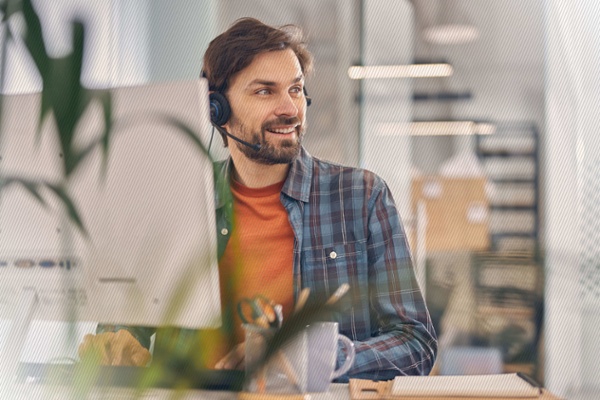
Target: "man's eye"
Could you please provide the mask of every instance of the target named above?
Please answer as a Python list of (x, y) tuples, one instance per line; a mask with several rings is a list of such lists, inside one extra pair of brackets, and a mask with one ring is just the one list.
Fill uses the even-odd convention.
[(294, 87), (289, 90), (293, 93), (298, 93), (302, 92), (302, 88), (300, 87)]
[(256, 94), (261, 95), (266, 95), (270, 93), (271, 92), (267, 89), (261, 89), (257, 91), (256, 90)]

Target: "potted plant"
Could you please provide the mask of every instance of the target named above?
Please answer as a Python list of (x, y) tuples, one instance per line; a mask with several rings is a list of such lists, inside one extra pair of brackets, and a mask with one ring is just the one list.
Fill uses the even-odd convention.
[[(1, 46), (0, 89), (4, 87), (8, 41), (20, 35), (40, 75), (42, 83), (40, 115), (31, 117), (37, 118), (39, 128), (47, 118), (54, 118), (62, 157), (64, 175), (59, 183), (18, 176), (0, 176), (0, 192), (10, 186), (20, 186), (30, 193), (40, 203), (45, 204), (44, 194), (49, 190), (63, 205), (71, 222), (85, 235), (86, 231), (85, 221), (81, 219), (77, 205), (69, 195), (68, 184), (73, 174), (91, 152), (100, 147), (106, 165), (114, 134), (113, 101), (109, 90), (94, 90), (84, 87), (81, 82), (82, 67), (85, 49), (86, 25), (79, 21), (73, 21), (72, 51), (65, 56), (53, 57), (48, 54), (42, 33), (42, 24), (30, 0), (5, 0), (0, 2), (1, 28), (3, 33)], [(184, 389), (192, 387), (201, 378), (203, 371), (198, 366), (196, 355), (189, 352), (164, 351), (147, 369), (139, 381), (140, 393), (159, 382), (167, 380), (175, 387)], [(278, 349), (300, 332), (312, 321), (324, 319), (335, 310), (335, 304), (326, 304), (324, 299), (308, 305), (288, 319), (270, 340), (266, 353), (247, 369), (251, 372), (258, 369), (271, 357), (277, 354)], [(94, 102), (102, 106), (104, 129), (100, 138), (82, 149), (74, 146), (77, 135), (77, 126), (88, 109)], [(95, 383), (99, 369), (97, 359), (82, 360), (88, 364), (86, 368), (81, 368), (74, 378), (75, 396), (84, 396)], [(164, 122), (172, 125), (195, 144), (200, 157), (211, 157), (196, 134), (183, 122), (165, 115)], [(11, 30), (8, 20), (19, 14), (23, 22), (23, 32), (16, 33)], [(189, 344), (193, 349), (211, 345), (199, 336), (195, 336)], [(161, 343), (167, 349), (175, 350), (175, 342)], [(226, 195), (230, 195), (228, 186), (216, 189)], [(181, 299), (174, 293), (173, 305), (181, 304)], [(0, 96), (0, 117), (2, 114), (2, 96)]]

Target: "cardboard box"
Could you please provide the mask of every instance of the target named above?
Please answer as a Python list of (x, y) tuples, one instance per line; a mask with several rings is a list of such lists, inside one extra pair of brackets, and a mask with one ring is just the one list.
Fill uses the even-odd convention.
[[(485, 250), (489, 249), (489, 205), (485, 190), (486, 178), (451, 178), (436, 176), (428, 176), (417, 178), (412, 180), (411, 197), (413, 215), (417, 216), (417, 204), (422, 203), (425, 207), (427, 224), (426, 228), (425, 245), (427, 252), (438, 251)], [(416, 249), (416, 243), (412, 242), (412, 248)]]

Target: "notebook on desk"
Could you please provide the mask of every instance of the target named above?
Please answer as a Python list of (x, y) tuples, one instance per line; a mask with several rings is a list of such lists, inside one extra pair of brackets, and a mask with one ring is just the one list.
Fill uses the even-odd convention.
[(351, 399), (356, 400), (407, 400), (411, 399), (420, 400), (426, 399), (431, 400), (456, 400), (463, 399), (476, 400), (480, 399), (513, 400), (524, 400), (528, 399), (545, 400), (556, 400), (557, 398), (526, 377), (519, 374), (499, 374), (497, 375), (444, 376), (400, 376), (391, 381), (381, 382), (375, 382), (367, 380), (357, 380), (351, 379), (349, 387)]
[[(51, 364), (21, 363), (16, 380), (20, 383), (30, 383), (70, 385), (74, 383), (76, 374), (82, 368), (77, 364)], [(234, 391), (238, 392), (243, 389), (244, 371), (236, 370), (202, 370), (192, 374), (187, 374), (189, 389)], [(138, 387), (147, 369), (140, 367), (112, 366), (101, 366), (95, 377), (95, 385), (103, 387), (116, 387), (133, 388)], [(164, 374), (159, 381), (152, 385), (152, 387), (169, 389), (176, 387), (176, 376), (169, 377)]]

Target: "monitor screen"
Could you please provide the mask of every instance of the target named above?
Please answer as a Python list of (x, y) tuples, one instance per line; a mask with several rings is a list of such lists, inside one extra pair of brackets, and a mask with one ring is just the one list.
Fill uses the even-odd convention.
[[(10, 318), (18, 308), (23, 289), (35, 290), (37, 298), (33, 319), (98, 321), (103, 323), (150, 326), (171, 325), (192, 328), (214, 327), (220, 325), (220, 302), (217, 259), (212, 163), (180, 129), (166, 121), (165, 116), (183, 121), (206, 145), (210, 134), (207, 84), (203, 80), (110, 89), (112, 93), (114, 127), (109, 146), (107, 169), (103, 168), (102, 146), (95, 146), (65, 184), (88, 234), (87, 238), (70, 222), (58, 198), (49, 190), (42, 190), (45, 207), (22, 186), (12, 185), (0, 191), (0, 318)], [(17, 176), (38, 181), (60, 182), (63, 174), (61, 153), (53, 117), (45, 119), (40, 136), (36, 135), (41, 94), (4, 96), (1, 122), (0, 153), (0, 173), (2, 177)], [(105, 127), (100, 103), (91, 105), (78, 125), (73, 146), (82, 149), (100, 137)]]

